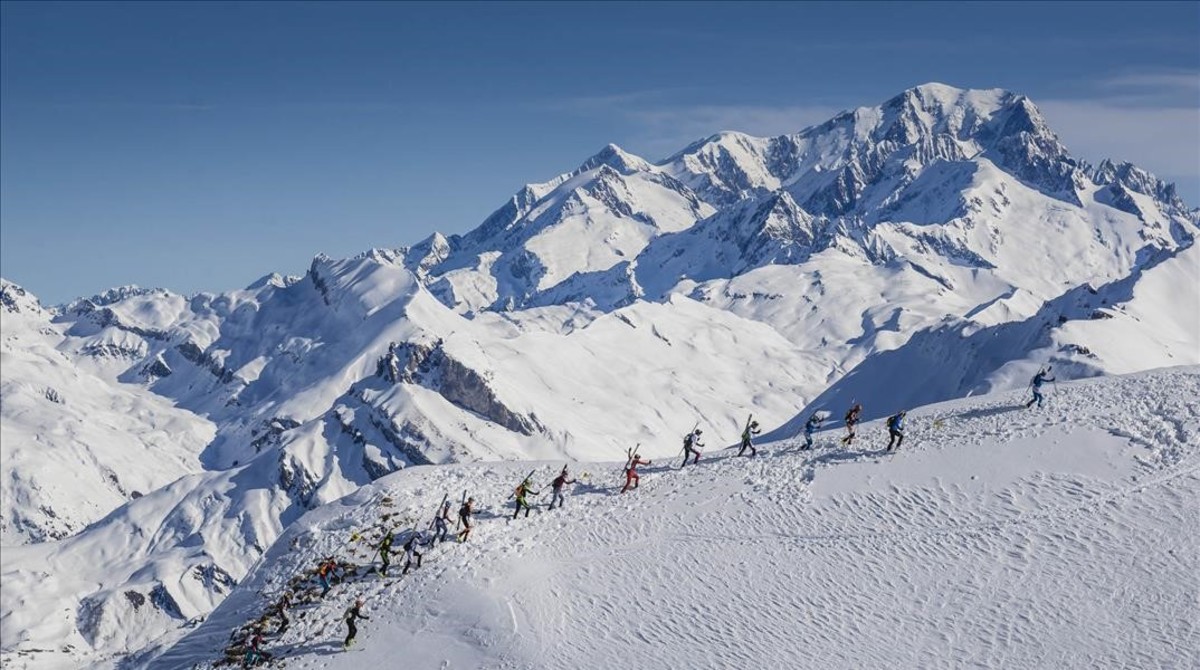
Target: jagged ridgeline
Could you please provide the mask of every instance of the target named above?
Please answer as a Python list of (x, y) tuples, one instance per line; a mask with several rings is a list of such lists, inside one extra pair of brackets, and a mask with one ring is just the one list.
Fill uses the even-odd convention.
[[(680, 437), (702, 416), (710, 443), (736, 441), (750, 411), (764, 428), (764, 441), (795, 435), (810, 411), (860, 400), (867, 420), (938, 400), (1023, 387), (1038, 368), (1051, 361), (1062, 379), (1198, 362), (1197, 212), (1188, 210), (1172, 186), (1125, 162), (1086, 163), (1071, 156), (1030, 100), (1016, 93), (928, 84), (787, 136), (760, 138), (729, 132), (708, 137), (655, 164), (612, 146), (549, 182), (527, 185), (473, 231), (339, 260), (318, 256), (303, 276), (270, 275), (242, 290), (190, 296), (127, 287), (48, 309), (14, 283), (0, 287), (3, 316), (3, 528), (6, 589), (24, 595), (5, 604), (3, 636), (24, 648), (73, 646), (72, 657), (91, 663), (155, 645), (219, 603), (228, 590), (219, 574), (238, 580), (287, 525), (305, 512), (409, 465), (504, 459), (616, 460), (635, 443), (647, 458), (678, 453)], [(105, 546), (103, 562), (85, 558)]]

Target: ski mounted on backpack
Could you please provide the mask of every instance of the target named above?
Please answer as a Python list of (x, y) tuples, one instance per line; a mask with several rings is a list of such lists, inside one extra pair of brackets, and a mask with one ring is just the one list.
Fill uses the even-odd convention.
[(635, 456), (640, 448), (640, 442), (633, 448), (627, 448), (627, 459), (623, 468), (622, 473), (625, 474), (630, 470)]
[[(536, 467), (533, 471), (532, 469), (525, 478), (521, 480), (521, 484), (518, 485), (518, 489), (526, 482), (531, 480), (532, 475), (536, 472)], [(514, 491), (507, 499), (513, 499), (516, 495), (516, 488)]]
[[(466, 505), (467, 499), (467, 492), (464, 488), (460, 505), (460, 512), (462, 507)], [(457, 532), (461, 524), (462, 518), (461, 514), (458, 514), (456, 522), (455, 529)]]
[(685, 435), (684, 442), (684, 446), (680, 454), (685, 454), (689, 445), (695, 447), (695, 434), (699, 424), (699, 419), (697, 421), (691, 430)]
[(443, 498), (441, 502), (435, 510), (435, 514), (429, 523), (428, 528), (430, 531), (435, 526), (436, 520), (440, 515), (444, 506), (448, 499), (448, 493), (446, 493)]

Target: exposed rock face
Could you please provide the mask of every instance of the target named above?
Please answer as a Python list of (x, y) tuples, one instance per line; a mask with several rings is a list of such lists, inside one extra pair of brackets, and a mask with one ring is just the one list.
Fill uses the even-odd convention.
[(201, 368), (206, 370), (224, 384), (233, 383), (234, 377), (233, 372), (227, 369), (196, 344), (189, 340), (176, 345), (175, 350), (187, 360)]
[(485, 377), (470, 367), (461, 363), (445, 351), (443, 342), (439, 340), (433, 344), (407, 342), (390, 345), (388, 353), (377, 363), (377, 375), (391, 383), (419, 384), (437, 392), (454, 404), (481, 415), (510, 430), (526, 435), (532, 435), (540, 426), (535, 419), (514, 412), (498, 399)]
[(282, 437), (285, 432), (299, 427), (299, 422), (287, 417), (275, 417), (270, 420), (264, 426), (253, 431), (251, 444), (257, 453), (267, 447), (281, 445)]

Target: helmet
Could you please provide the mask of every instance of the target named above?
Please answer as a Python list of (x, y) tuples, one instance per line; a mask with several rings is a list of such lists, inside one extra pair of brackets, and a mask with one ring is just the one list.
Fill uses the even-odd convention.
[(703, 431), (700, 429), (698, 428), (695, 430), (695, 434), (700, 435), (698, 434), (702, 434)]

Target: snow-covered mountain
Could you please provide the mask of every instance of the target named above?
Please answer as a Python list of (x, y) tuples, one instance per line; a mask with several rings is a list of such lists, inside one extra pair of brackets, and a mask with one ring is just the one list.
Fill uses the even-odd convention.
[(4, 545), (60, 539), (76, 533), (120, 505), (169, 484), (181, 476), (202, 470), (197, 456), (214, 435), (211, 423), (197, 414), (173, 408), (167, 399), (117, 382), (87, 363), (115, 362), (118, 367), (143, 356), (145, 351), (115, 342), (92, 349), (81, 359), (59, 349), (64, 336), (35, 298), (20, 287), (0, 279), (0, 308), (3, 312), (3, 336), (0, 342), (0, 390), (3, 400), (3, 421), (0, 425), (0, 440), (3, 444), (0, 533)]
[(186, 297), (159, 290), (119, 289), (46, 311), (21, 286), (3, 285), (4, 604), (0, 624), (7, 659), (19, 650), (54, 649), (55, 653), (19, 656), (27, 662), (113, 664), (131, 650), (151, 655), (216, 606), (286, 528), (305, 513), (407, 466), (484, 460), (617, 458), (633, 443), (651, 458), (678, 453), (680, 435), (700, 419), (714, 441), (733, 442), (751, 411), (776, 439), (789, 438), (812, 408), (841, 411), (852, 397), (864, 402), (867, 417), (978, 393), (1023, 389), (1035, 369), (1050, 361), (1063, 379), (1200, 363), (1200, 253), (1193, 245), (1199, 221), (1168, 185), (1133, 165), (1106, 161), (1093, 167), (1071, 157), (1027, 98), (1003, 91), (966, 91), (932, 83), (794, 134), (769, 139), (721, 132), (655, 165), (611, 145), (569, 173), (524, 188), (473, 231), (339, 260), (318, 256), (303, 277), (268, 276), (243, 290)]

